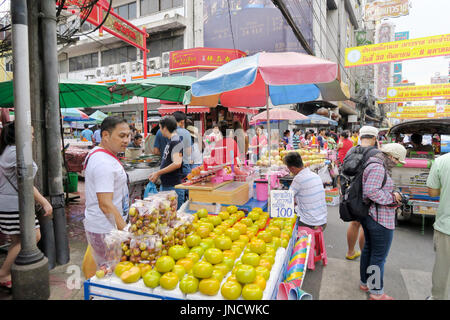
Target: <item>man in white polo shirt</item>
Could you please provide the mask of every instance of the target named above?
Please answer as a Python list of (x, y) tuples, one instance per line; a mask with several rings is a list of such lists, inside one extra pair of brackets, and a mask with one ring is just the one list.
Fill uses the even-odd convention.
[(317, 229), (320, 225), (324, 231), (327, 221), (327, 207), (325, 197), (325, 192), (321, 178), (309, 169), (304, 167), (301, 157), (297, 152), (289, 152), (284, 158), (284, 162), (291, 173), (295, 176), (291, 184), (290, 188), (294, 193), (294, 198), (296, 205), (296, 210), (299, 217), (299, 226), (304, 226), (313, 229)]

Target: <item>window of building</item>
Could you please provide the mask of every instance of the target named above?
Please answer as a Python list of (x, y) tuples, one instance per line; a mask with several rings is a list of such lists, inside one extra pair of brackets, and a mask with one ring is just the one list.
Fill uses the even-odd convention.
[(150, 39), (147, 43), (147, 48), (150, 49), (149, 57), (153, 58), (156, 57), (161, 57), (163, 52), (179, 50), (183, 50), (184, 46), (183, 35), (176, 36), (172, 36), (168, 38), (154, 39), (150, 35)]
[(69, 72), (81, 70), (98, 67), (98, 53), (90, 53), (92, 54), (88, 54), (80, 56), (69, 58)]
[(140, 0), (141, 10), (141, 16), (156, 13), (161, 11), (183, 6), (183, 0)]
[(117, 14), (123, 18), (128, 20), (135, 19), (137, 15), (136, 2), (133, 2), (114, 8), (114, 10)]
[(114, 49), (107, 50), (102, 52), (102, 66), (106, 66), (116, 64), (132, 61), (136, 61), (137, 57), (137, 52), (135, 47), (129, 46), (124, 46), (126, 47), (122, 47)]

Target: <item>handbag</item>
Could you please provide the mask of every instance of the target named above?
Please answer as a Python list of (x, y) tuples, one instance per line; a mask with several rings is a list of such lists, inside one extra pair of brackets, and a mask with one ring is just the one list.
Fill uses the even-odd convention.
[[(3, 168), (0, 167), (1, 172), (5, 177), (8, 182), (14, 189), (18, 194), (19, 192), (18, 188), (14, 185), (10, 179), (4, 171)], [(35, 202), (35, 213), (38, 214), (43, 213), (43, 208), (40, 203)]]

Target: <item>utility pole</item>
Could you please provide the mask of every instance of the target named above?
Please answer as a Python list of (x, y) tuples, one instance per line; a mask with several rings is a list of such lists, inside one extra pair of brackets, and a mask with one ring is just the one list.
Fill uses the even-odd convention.
[(12, 294), (14, 299), (48, 299), (50, 295), (49, 280), (48, 260), (36, 246), (35, 217), (33, 182), (33, 167), (31, 129), (29, 64), (28, 57), (28, 34), (27, 5), (26, 0), (15, 0), (11, 2), (13, 67), (14, 77), (13, 81), (14, 89), (15, 123), (18, 192), (19, 199), (21, 250), (11, 270), (12, 278)]
[[(27, 0), (28, 10), (29, 59), (30, 69), (31, 120), (34, 129), (33, 154), (33, 158), (39, 169), (35, 178), (35, 187), (44, 195), (48, 195), (47, 171), (46, 150), (45, 119), (45, 112), (43, 100), (43, 96), (41, 93), (43, 80), (41, 63), (42, 59), (42, 47), (39, 35), (39, 22), (40, 2), (33, 0)], [(41, 234), (41, 239), (38, 246), (47, 258), (50, 270), (56, 267), (56, 255), (54, 230), (52, 217), (45, 217), (42, 215), (38, 215)]]
[(54, 0), (41, 0), (41, 39), (43, 47), (43, 79), (45, 115), (46, 125), (47, 157), (48, 169), (47, 173), (50, 202), (53, 208), (53, 215), (54, 233), (56, 249), (56, 262), (61, 265), (68, 263), (70, 259), (65, 210), (65, 203), (62, 176), (62, 157), (61, 152), (62, 148), (61, 137), (61, 118), (59, 102), (58, 64), (57, 51), (56, 26), (56, 9)]

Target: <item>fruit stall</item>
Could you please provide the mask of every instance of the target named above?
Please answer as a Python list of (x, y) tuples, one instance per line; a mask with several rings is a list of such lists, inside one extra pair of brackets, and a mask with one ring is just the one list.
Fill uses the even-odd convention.
[[(95, 276), (84, 282), (84, 299), (182, 299), (186, 300), (227, 299), (263, 300), (276, 299), (280, 285), (288, 277), (287, 270), (297, 237), (296, 218), (270, 218), (268, 213), (256, 207), (247, 214), (234, 205), (227, 206), (216, 214), (210, 214), (204, 207), (193, 214), (186, 213), (183, 207), (176, 211), (177, 197), (175, 191), (157, 193), (143, 200), (135, 201), (129, 211), (130, 221), (126, 231), (114, 231), (115, 235), (107, 236), (105, 241), (109, 250), (105, 262), (99, 266)], [(298, 268), (291, 268), (291, 273), (302, 279), (304, 273), (299, 276)], [(303, 261), (306, 253), (302, 253)]]

